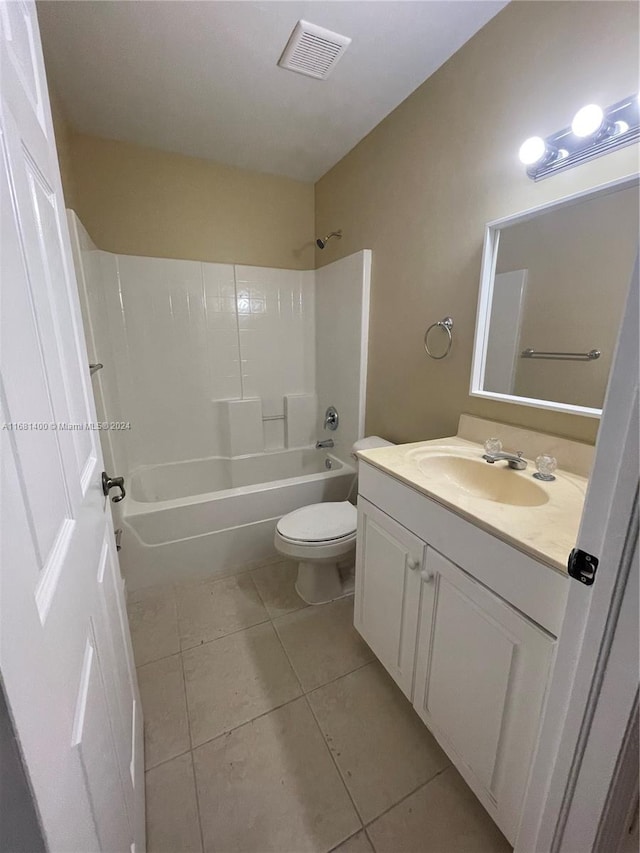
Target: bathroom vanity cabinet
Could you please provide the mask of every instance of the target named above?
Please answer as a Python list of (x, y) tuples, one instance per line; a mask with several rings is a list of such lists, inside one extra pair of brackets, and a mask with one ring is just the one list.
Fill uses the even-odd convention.
[(388, 671), (510, 842), (514, 844), (568, 589), (568, 578), (373, 466), (360, 461), (355, 606), (355, 626)]

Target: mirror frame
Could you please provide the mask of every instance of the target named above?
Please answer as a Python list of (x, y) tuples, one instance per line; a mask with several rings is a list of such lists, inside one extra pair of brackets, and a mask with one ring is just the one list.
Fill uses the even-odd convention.
[[(630, 188), (640, 184), (640, 173), (635, 173), (540, 205), (521, 212), (487, 223), (485, 232), (473, 351), (470, 388), (470, 395), (503, 402), (594, 418), (601, 418), (602, 409), (483, 390), (483, 386), (495, 273), (499, 244), (500, 231), (507, 226), (519, 224), (536, 217), (544, 212), (619, 190)], [(627, 287), (632, 283), (630, 278)]]

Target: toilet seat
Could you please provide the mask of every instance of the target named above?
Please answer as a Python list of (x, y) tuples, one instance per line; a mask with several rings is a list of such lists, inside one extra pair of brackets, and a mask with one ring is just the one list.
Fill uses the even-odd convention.
[(357, 509), (347, 501), (313, 504), (291, 512), (277, 522), (274, 538), (276, 552), (299, 561), (295, 587), (299, 596), (308, 604), (320, 604), (335, 600), (353, 591), (343, 574), (344, 565), (353, 562), (357, 535)]
[(313, 504), (294, 511), (286, 515), (277, 522), (276, 529), (281, 539), (293, 543), (299, 543), (309, 547), (320, 546), (324, 544), (338, 544), (348, 542), (355, 538), (357, 526), (357, 509), (348, 501)]

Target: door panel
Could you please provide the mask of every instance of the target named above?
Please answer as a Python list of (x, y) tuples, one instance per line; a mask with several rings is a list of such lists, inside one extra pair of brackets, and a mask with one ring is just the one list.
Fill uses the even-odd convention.
[(32, 111), (46, 135), (46, 127), (42, 97), (42, 81), (38, 73), (39, 61), (38, 49), (39, 37), (34, 30), (34, 16), (26, 3), (20, 1), (3, 3), (0, 12), (5, 38), (7, 56), (12, 64), (21, 84), (22, 91), (28, 100)]
[(507, 696), (516, 643), (503, 626), (492, 618), (444, 576), (439, 576), (437, 596), (437, 614), (432, 627), (429, 677), (423, 705), (432, 722), (445, 733), (458, 753), (462, 755), (486, 788), (491, 791), (504, 713), (507, 707)]
[(508, 839), (514, 843), (554, 652), (555, 639), (433, 549), (428, 548), (426, 562), (428, 582), (423, 582), (417, 652), (414, 706)]
[[(9, 442), (10, 432), (2, 430), (0, 434), (0, 452), (4, 463), (0, 466), (1, 523), (1, 567), (2, 595), (0, 599), (0, 667), (8, 702), (33, 792), (36, 798), (43, 831), (51, 850), (95, 851), (99, 849), (89, 800), (87, 796), (81, 766), (74, 755), (68, 761), (66, 755), (72, 748), (73, 707), (69, 709), (66, 702), (51, 701), (44, 707), (47, 697), (56, 697), (57, 676), (48, 666), (50, 651), (45, 643), (28, 643), (28, 636), (37, 636), (42, 629), (33, 591), (39, 570), (38, 556), (25, 504), (19, 499), (5, 500), (5, 496), (20, 496), (21, 486), (16, 465), (16, 457)], [(48, 780), (52, 792), (74, 791), (72, 832), (66, 832), (64, 824), (64, 810), (71, 808), (71, 803), (44, 802), (40, 792)], [(52, 734), (67, 730), (68, 751), (59, 749), (60, 745)], [(67, 687), (73, 703), (76, 699), (78, 680)], [(20, 573), (26, 583), (11, 582), (10, 573)], [(44, 825), (55, 823), (55, 830), (47, 832)], [(14, 648), (19, 641), (25, 641), (21, 649)], [(3, 400), (2, 413), (3, 422), (5, 409)]]
[(139, 758), (142, 758), (142, 734), (137, 717), (137, 699), (128, 686), (136, 679), (131, 664), (131, 653), (127, 643), (127, 618), (123, 603), (122, 581), (112, 537), (108, 534), (104, 541), (98, 567), (99, 607), (93, 627), (96, 643), (103, 651), (103, 678), (112, 727), (115, 735), (114, 744), (117, 754), (119, 771), (129, 818), (134, 827), (140, 818), (143, 780)]
[(49, 850), (82, 852), (144, 849), (144, 806), (141, 755), (142, 725), (121, 581), (116, 559), (111, 514), (101, 490), (102, 461), (80, 317), (34, 4), (21, 2), (0, 2), (0, 68), (2, 84), (0, 108), (0, 196), (2, 239), (0, 282), (0, 439), (2, 454), (0, 504), (2, 560), (0, 574), (0, 669), (10, 709)]
[(416, 636), (419, 602), (420, 572), (423, 561), (424, 543), (418, 538), (373, 505), (360, 497), (358, 505), (359, 514), (356, 567), (355, 626), (409, 699), (412, 694)]
[[(70, 336), (72, 318), (68, 316), (69, 302), (66, 292), (59, 290), (58, 283), (67, 280), (62, 255), (62, 243), (59, 231), (60, 213), (54, 191), (29, 157), (25, 157), (25, 167), (33, 213), (33, 220), (27, 224), (35, 233), (39, 255), (34, 251), (29, 254), (27, 261), (34, 279), (41, 279), (41, 284), (33, 295), (38, 301), (37, 308), (41, 323), (41, 338), (49, 352), (45, 352), (45, 359), (53, 358), (60, 362), (63, 369), (60, 376), (62, 386), (58, 392), (66, 400), (68, 413), (73, 419), (72, 424), (84, 424), (91, 413), (91, 408), (84, 392), (85, 385), (83, 381), (85, 350), (78, 352), (74, 346), (75, 334)], [(76, 457), (77, 469), (80, 473), (83, 494), (96, 460), (95, 448), (97, 432), (73, 429), (70, 431), (70, 440)], [(24, 219), (30, 218), (31, 211), (25, 211)], [(52, 371), (50, 381), (57, 377), (57, 372)]]
[[(1, 226), (2, 236), (3, 268), (13, 271), (15, 285), (11, 297), (2, 300), (2, 371), (6, 398), (12, 400), (11, 416), (20, 422), (34, 421), (45, 424), (53, 422), (55, 417), (47, 385), (46, 358), (41, 349), (37, 323), (28, 279), (22, 265), (19, 236), (15, 224), (15, 211), (8, 202), (11, 197), (9, 178), (10, 167), (4, 138), (2, 144), (2, 172), (0, 176), (0, 193), (3, 200)], [(12, 431), (9, 437), (19, 460), (22, 490), (38, 552), (38, 571), (45, 568), (55, 542), (66, 522), (72, 519), (71, 506), (65, 484), (65, 475), (59, 443), (62, 436), (57, 431), (40, 429), (32, 431)], [(60, 483), (60, 488), (42, 488), (42, 483)]]
[(128, 825), (122, 818), (126, 808), (116, 756), (113, 732), (111, 726), (112, 721), (107, 708), (105, 682), (100, 659), (97, 655), (95, 638), (91, 633), (86, 644), (79, 689), (72, 740), (73, 747), (77, 750), (85, 779), (101, 851), (125, 851), (130, 844)]

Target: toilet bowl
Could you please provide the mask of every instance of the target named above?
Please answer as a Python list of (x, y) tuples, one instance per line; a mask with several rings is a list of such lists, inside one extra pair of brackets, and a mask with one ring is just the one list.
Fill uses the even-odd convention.
[[(355, 555), (357, 520), (357, 508), (348, 501), (312, 504), (293, 511), (280, 519), (276, 526), (274, 545), (279, 554), (298, 560), (298, 571), (295, 585), (298, 595), (308, 604), (323, 604), (353, 592), (352, 569)], [(354, 445), (353, 451), (361, 449), (386, 446), (392, 443), (378, 437), (370, 437)]]
[(296, 583), (296, 591), (307, 604), (319, 604), (334, 600), (346, 594), (339, 566), (354, 556), (356, 539), (357, 513), (355, 506), (347, 501), (313, 504), (294, 511), (285, 516), (277, 523), (274, 544), (277, 552), (299, 561)]

